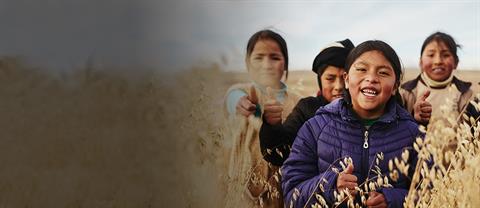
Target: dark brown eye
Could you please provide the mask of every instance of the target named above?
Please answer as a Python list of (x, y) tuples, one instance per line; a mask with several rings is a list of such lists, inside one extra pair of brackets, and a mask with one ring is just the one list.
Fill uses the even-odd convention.
[(360, 68), (356, 68), (356, 71), (363, 71), (361, 72), (366, 71), (366, 69), (362, 67), (358, 67)]

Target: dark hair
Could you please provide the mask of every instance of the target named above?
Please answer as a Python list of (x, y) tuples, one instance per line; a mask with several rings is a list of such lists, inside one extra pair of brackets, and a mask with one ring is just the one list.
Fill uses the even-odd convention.
[[(345, 69), (347, 74), (349, 71), (351, 66), (357, 58), (361, 56), (363, 53), (371, 51), (377, 51), (383, 54), (383, 55), (389, 62), (394, 70), (397, 87), (399, 86), (403, 77), (403, 71), (400, 59), (395, 51), (391, 46), (384, 42), (379, 40), (369, 40), (360, 44), (351, 51), (347, 57), (345, 64)], [(399, 93), (397, 89), (395, 96), (394, 94), (394, 99), (401, 105), (403, 103)], [(347, 103), (351, 105), (351, 98), (349, 92), (345, 87), (345, 96)]]
[(322, 89), (321, 82), (321, 77), (325, 70), (329, 66), (334, 66), (339, 68), (343, 68), (345, 64), (345, 60), (349, 53), (354, 47), (353, 43), (348, 39), (343, 40), (334, 42), (322, 49), (319, 53), (315, 58), (312, 65), (312, 71), (317, 74), (317, 78), (318, 84), (320, 89)]
[(322, 88), (321, 81), (321, 77), (323, 73), (328, 66), (327, 64), (322, 64), (321, 66), (317, 67), (316, 71), (318, 72), (317, 75), (317, 81), (320, 91)]
[(277, 33), (272, 31), (273, 30), (266, 29), (257, 32), (251, 36), (248, 42), (246, 50), (246, 60), (250, 57), (256, 43), (261, 40), (265, 40), (267, 39), (275, 41), (279, 46), (282, 54), (284, 57), (285, 62), (284, 67), (285, 72), (286, 70), (286, 78), (288, 78), (288, 61), (289, 61), (288, 57), (288, 53), (286, 41)]
[(459, 60), (457, 53), (457, 47), (461, 49), (461, 45), (457, 44), (453, 38), (453, 37), (445, 33), (437, 31), (426, 38), (422, 45), (421, 50), (420, 56), (422, 55), (426, 46), (430, 43), (434, 41), (438, 42), (442, 42), (446, 45), (449, 50), (453, 55), (454, 56), (455, 64), (458, 64)]

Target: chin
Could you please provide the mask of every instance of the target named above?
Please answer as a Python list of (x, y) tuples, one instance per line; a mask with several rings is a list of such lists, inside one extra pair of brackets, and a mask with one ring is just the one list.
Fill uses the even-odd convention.
[(446, 74), (442, 73), (443, 74), (433, 74), (429, 75), (430, 78), (434, 80), (439, 82), (444, 81), (447, 79), (448, 79), (449, 75), (450, 74)]
[(263, 82), (256, 82), (259, 84), (265, 87), (273, 87), (277, 85), (278, 85), (279, 82), (267, 82), (269, 81), (265, 82), (265, 81)]
[(365, 110), (366, 111), (372, 111), (372, 112), (377, 110), (380, 106), (378, 105), (367, 103), (363, 104), (359, 104), (361, 108)]

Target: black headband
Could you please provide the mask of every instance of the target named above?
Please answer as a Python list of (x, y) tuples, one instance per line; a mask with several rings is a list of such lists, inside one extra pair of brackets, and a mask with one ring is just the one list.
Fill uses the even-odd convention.
[[(312, 71), (320, 75), (321, 75), (326, 67), (321, 66), (329, 65), (341, 68), (344, 68), (346, 58), (350, 52), (354, 47), (353, 43), (348, 39), (341, 41), (335, 42), (331, 44), (322, 50), (320, 52), (315, 58), (312, 67)], [(321, 71), (318, 71), (320, 67), (321, 67)]]

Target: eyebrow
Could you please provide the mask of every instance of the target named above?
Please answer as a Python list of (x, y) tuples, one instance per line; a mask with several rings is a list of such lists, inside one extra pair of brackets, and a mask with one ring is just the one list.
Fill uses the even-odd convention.
[[(391, 66), (387, 65), (381, 65), (376, 67), (377, 69), (380, 68), (384, 68), (393, 69)], [(362, 61), (359, 62), (353, 65), (363, 64), (361, 65), (369, 66), (370, 64), (366, 62)]]
[(361, 65), (359, 64), (363, 65), (367, 65), (369, 64), (363, 61), (361, 61), (354, 64), (355, 65)]
[[(450, 52), (450, 50), (448, 49), (444, 49), (440, 50), (440, 52)], [(429, 49), (431, 50), (427, 50), (426, 52), (434, 52), (437, 50), (433, 49)]]
[(282, 54), (281, 53), (273, 52), (269, 52), (265, 53), (261, 52), (256, 52), (258, 53), (252, 53), (252, 55), (259, 55), (263, 56), (268, 55), (273, 55), (282, 56)]

